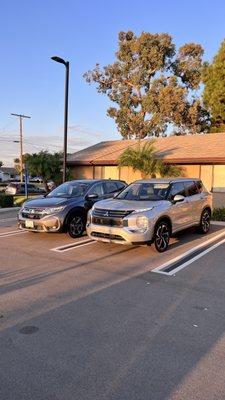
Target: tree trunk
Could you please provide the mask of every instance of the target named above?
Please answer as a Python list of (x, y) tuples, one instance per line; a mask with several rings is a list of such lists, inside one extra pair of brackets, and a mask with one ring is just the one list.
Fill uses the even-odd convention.
[(47, 193), (49, 193), (49, 188), (47, 182), (47, 180), (43, 179), (44, 186)]

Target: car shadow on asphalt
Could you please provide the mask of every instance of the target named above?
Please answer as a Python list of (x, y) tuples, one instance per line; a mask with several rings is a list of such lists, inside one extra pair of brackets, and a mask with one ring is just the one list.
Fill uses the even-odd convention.
[[(204, 281), (206, 267), (198, 269), (198, 273), (187, 287), (174, 284), (175, 278), (153, 275), (149, 285), (142, 279), (129, 279), (111, 284), (95, 292), (78, 299), (67, 301), (67, 296), (63, 299), (66, 303), (53, 305), (51, 310), (32, 317), (1, 332), (0, 336), (2, 345), (0, 364), (2, 375), (1, 382), (2, 398), (19, 399), (22, 388), (27, 392), (23, 399), (28, 399), (29, 393), (33, 393), (32, 400), (47, 398), (50, 391), (52, 398), (59, 398), (59, 387), (61, 398), (73, 400), (76, 392), (76, 399), (95, 400), (103, 399), (112, 400), (154, 400), (200, 398), (195, 392), (199, 380), (208, 368), (207, 360), (212, 350), (224, 335), (225, 327), (221, 317), (224, 313), (225, 303), (225, 296), (220, 292), (225, 283), (225, 276), (223, 266), (217, 266), (218, 271), (223, 274), (223, 281), (215, 282), (215, 266)], [(202, 389), (202, 398), (210, 399), (204, 393), (208, 384), (217, 390), (218, 377), (213, 381), (214, 370), (211, 378)], [(33, 326), (39, 329), (34, 335), (22, 335), (20, 330), (26, 327)], [(173, 394), (187, 381), (186, 393)], [(209, 282), (215, 286), (213, 302), (207, 288), (211, 291)], [(191, 374), (195, 374), (198, 382), (193, 385), (189, 382)], [(214, 391), (214, 398), (221, 398)]]
[[(42, 272), (26, 278), (18, 279), (8, 283), (3, 283), (0, 287), (0, 295), (16, 290), (23, 289), (23, 288), (38, 284), (57, 275), (65, 273), (77, 269), (85, 267), (90, 267), (95, 270), (103, 271), (103, 267), (98, 267), (94, 264), (107, 260), (109, 256), (115, 258), (121, 255), (128, 253), (130, 258), (131, 267), (125, 268), (121, 265), (121, 270), (116, 269), (115, 275), (126, 277), (129, 273), (137, 271), (136, 272), (137, 277), (140, 266), (140, 259), (135, 264), (132, 259), (132, 253), (143, 246), (129, 246), (115, 245), (117, 250), (110, 254), (107, 251), (104, 255), (83, 261), (78, 261), (66, 267), (57, 267), (57, 269), (53, 271)], [(201, 235), (196, 233), (193, 228), (186, 232), (181, 232), (175, 236), (176, 241), (170, 244), (168, 251), (164, 255), (170, 255), (173, 250), (189, 243), (196, 242), (196, 239), (208, 238), (211, 235)], [(11, 279), (15, 276), (19, 277), (20, 273), (27, 272), (28, 268), (9, 272), (5, 271), (0, 274), (1, 278)], [(214, 226), (210, 233), (212, 234), (220, 231), (224, 229), (224, 227), (219, 226)], [(154, 258), (162, 256), (152, 249), (152, 253), (148, 256), (154, 255)], [(151, 259), (143, 259), (142, 263), (150, 262)], [(104, 271), (109, 271), (111, 274), (115, 273), (111, 270), (107, 270), (107, 263)]]

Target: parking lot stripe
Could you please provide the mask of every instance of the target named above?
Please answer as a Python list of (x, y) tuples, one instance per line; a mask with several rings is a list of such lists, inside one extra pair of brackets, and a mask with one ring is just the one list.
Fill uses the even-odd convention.
[(12, 233), (21, 232), (23, 231), (19, 231), (17, 228), (17, 230), (11, 231), (2, 232), (1, 231), (0, 236), (3, 235)]
[(72, 250), (76, 248), (79, 248), (88, 245), (96, 243), (94, 240), (90, 239), (86, 239), (81, 241), (73, 243), (72, 243), (62, 246), (61, 246), (54, 248), (51, 249), (52, 251), (61, 252), (59, 253), (64, 252)]
[(186, 262), (181, 264), (181, 265), (174, 269), (170, 272), (168, 274), (172, 275), (181, 270), (192, 263), (205, 255), (210, 252), (224, 243), (225, 243), (225, 239), (222, 240), (211, 246), (197, 255), (192, 258)]
[(20, 231), (15, 231), (13, 232), (9, 232), (1, 233), (0, 235), (0, 239), (2, 238), (15, 236), (25, 234), (29, 233), (28, 232)]
[(14, 220), (17, 220), (17, 217), (9, 217), (11, 218), (0, 219), (0, 224), (2, 222), (6, 222)]
[[(220, 239), (225, 236), (225, 231), (224, 229), (221, 233), (200, 244), (169, 261), (158, 267), (152, 270), (152, 272), (161, 273), (161, 274), (170, 275), (170, 276), (175, 274), (174, 273), (179, 271), (199, 258), (203, 256), (209, 252), (223, 243), (224, 243), (225, 239), (221, 240)], [(216, 242), (213, 246), (208, 246), (213, 243)]]

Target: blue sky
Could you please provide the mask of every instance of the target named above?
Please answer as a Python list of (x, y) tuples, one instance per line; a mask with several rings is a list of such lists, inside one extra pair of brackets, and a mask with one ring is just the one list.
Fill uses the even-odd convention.
[(12, 163), (12, 157), (17, 156), (19, 145), (5, 141), (17, 139), (18, 121), (10, 116), (10, 112), (27, 114), (33, 117), (24, 124), (25, 150), (33, 152), (46, 148), (60, 150), (63, 131), (64, 67), (50, 60), (52, 55), (58, 55), (70, 61), (71, 65), (70, 83), (69, 136), (69, 151), (75, 151), (102, 140), (118, 139), (120, 137), (112, 120), (105, 115), (109, 103), (106, 97), (97, 93), (96, 88), (87, 84), (82, 77), (83, 73), (94, 66), (97, 61), (103, 65), (113, 62), (117, 44), (117, 37), (120, 30), (134, 30), (137, 34), (142, 31), (171, 33), (178, 47), (186, 42), (197, 42), (203, 45), (205, 52), (204, 59), (211, 60), (225, 36), (224, 22), (225, 16), (225, 2), (221, 0), (208, 1), (198, 0), (181, 1), (121, 0), (85, 0), (59, 0), (19, 1), (13, 0), (1, 2), (0, 47), (1, 51), (0, 80), (1, 105), (0, 110), (0, 160), (4, 160), (6, 166)]

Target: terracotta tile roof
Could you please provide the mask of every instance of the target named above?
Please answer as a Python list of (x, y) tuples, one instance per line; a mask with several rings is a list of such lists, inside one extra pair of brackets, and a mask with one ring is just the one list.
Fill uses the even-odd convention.
[[(176, 136), (171, 136), (164, 138), (156, 138), (154, 145), (156, 149), (156, 154), (167, 162), (170, 163), (181, 164), (204, 163), (208, 164), (210, 163), (225, 164), (225, 133), (213, 133), (215, 134)], [(137, 140), (117, 140), (115, 141), (107, 141), (99, 143), (68, 156), (68, 165), (117, 165), (117, 160), (120, 155), (127, 147), (137, 145)], [(147, 139), (142, 141), (142, 143), (146, 142)]]

